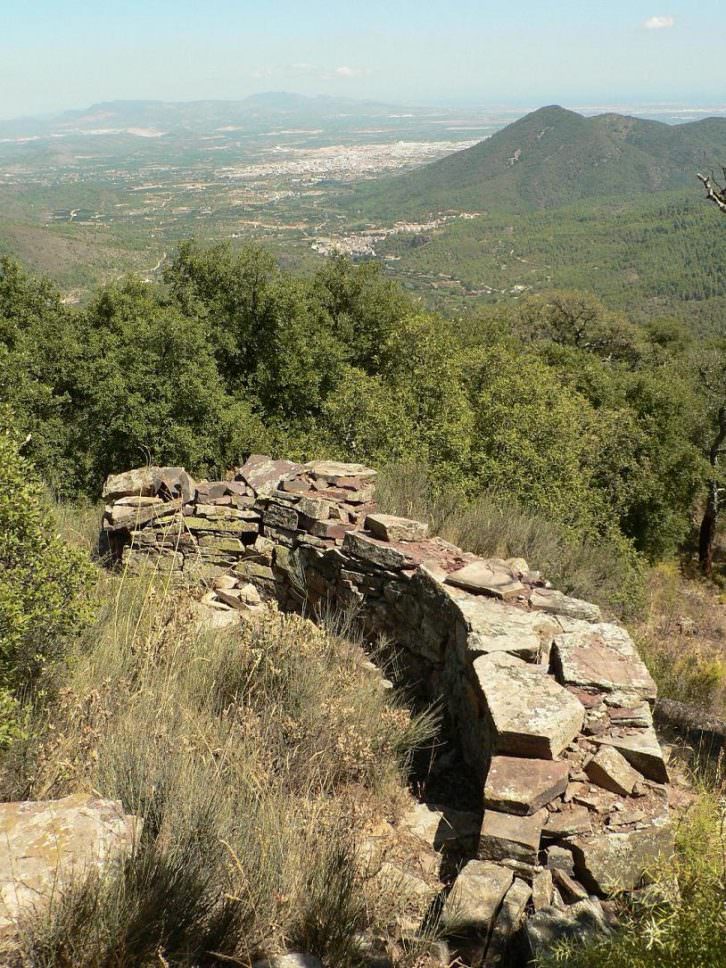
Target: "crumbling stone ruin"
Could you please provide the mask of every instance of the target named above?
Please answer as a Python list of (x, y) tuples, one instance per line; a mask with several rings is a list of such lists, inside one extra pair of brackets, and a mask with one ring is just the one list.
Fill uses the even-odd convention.
[[(482, 559), (427, 533), (426, 524), (376, 512), (374, 470), (359, 465), (317, 460), (303, 465), (256, 455), (221, 481), (195, 483), (182, 468), (144, 468), (108, 478), (103, 530), (116, 560), (133, 570), (154, 563), (179, 580), (207, 583), (206, 603), (221, 613), (259, 607), (269, 599), (285, 609), (331, 607), (355, 610), (369, 637), (383, 636), (394, 644), (401, 680), (430, 700), (443, 700), (463, 757), (481, 787), (481, 809), (473, 839), (469, 812), (462, 856), (441, 897), (438, 916), (453, 935), (475, 937), (489, 964), (505, 964), (514, 943), (527, 957), (558, 935), (607, 925), (600, 900), (619, 890), (634, 891), (655, 859), (673, 851), (668, 809), (668, 772), (651, 720), (656, 687), (626, 630), (603, 619), (598, 606), (563, 595), (520, 559)], [(426, 820), (413, 825), (436, 849), (457, 840), (456, 804), (421, 805)]]
[[(321, 460), (302, 464), (255, 455), (223, 480), (195, 482), (182, 467), (146, 467), (107, 478), (102, 539), (112, 562), (134, 571), (153, 566), (170, 580), (204, 587), (202, 606), (209, 624), (221, 626), (273, 604), (284, 610), (341, 610), (354, 612), (371, 642), (384, 636), (395, 656), (398, 679), (409, 691), (444, 705), (450, 732), (479, 798), (475, 809), (453, 802), (419, 803), (400, 824), (412, 847), (410, 863), (382, 837), (363, 845), (363, 856), (397, 893), (404, 890), (421, 903), (409, 928), (414, 932), (436, 920), (451, 942), (446, 956), (463, 952), (464, 964), (520, 965), (558, 937), (609, 929), (609, 895), (638, 889), (648, 868), (673, 849), (668, 803), (668, 773), (651, 718), (657, 689), (626, 630), (603, 619), (598, 607), (556, 591), (522, 559), (482, 559), (429, 534), (425, 523), (378, 513), (375, 502), (376, 471), (360, 465)], [(130, 823), (115, 805), (121, 840), (126, 843)], [(52, 827), (54, 808), (44, 806)]]

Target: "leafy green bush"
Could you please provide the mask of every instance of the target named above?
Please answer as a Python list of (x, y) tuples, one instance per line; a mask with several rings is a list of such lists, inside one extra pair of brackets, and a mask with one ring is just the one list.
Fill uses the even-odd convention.
[(0, 743), (6, 741), (12, 728), (13, 697), (34, 684), (45, 664), (59, 655), (69, 637), (78, 633), (88, 617), (84, 592), (89, 588), (93, 569), (83, 555), (66, 547), (56, 534), (52, 511), (42, 503), (40, 486), (30, 466), (19, 454), (18, 443), (8, 424), (8, 415), (0, 415), (0, 635), (0, 710), (4, 721), (0, 723)]

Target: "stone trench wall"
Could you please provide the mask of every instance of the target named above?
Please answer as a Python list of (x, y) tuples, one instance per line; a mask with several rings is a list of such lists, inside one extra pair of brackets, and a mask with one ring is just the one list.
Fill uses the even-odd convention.
[[(302, 465), (255, 455), (220, 482), (194, 482), (182, 468), (145, 468), (110, 477), (106, 483), (103, 534), (115, 559), (134, 570), (153, 562), (183, 581), (208, 584), (207, 604), (243, 609), (269, 598), (287, 610), (322, 605), (355, 610), (370, 637), (382, 635), (395, 645), (401, 680), (427, 697), (444, 701), (465, 760), (483, 789), (483, 817), (475, 855), (462, 869), (445, 905), (466, 922), (471, 897), (479, 897), (472, 923), (493, 933), (497, 916), (515, 904), (520, 916), (555, 905), (561, 909), (619, 889), (634, 890), (656, 857), (673, 849), (668, 814), (668, 775), (651, 717), (657, 689), (626, 630), (603, 619), (598, 606), (562, 595), (521, 559), (482, 559), (427, 533), (426, 524), (376, 513), (374, 471), (361, 465), (319, 461)], [(489, 908), (482, 907), (486, 882)]]

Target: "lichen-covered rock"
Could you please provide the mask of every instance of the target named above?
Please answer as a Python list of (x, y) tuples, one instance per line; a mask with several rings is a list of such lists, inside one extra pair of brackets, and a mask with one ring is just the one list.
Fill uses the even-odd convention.
[(575, 861), (575, 870), (579, 880), (591, 890), (604, 896), (621, 890), (630, 891), (639, 886), (645, 873), (660, 859), (668, 859), (673, 853), (673, 832), (666, 818), (662, 818), (641, 829), (619, 832), (605, 832), (588, 837), (583, 836), (572, 838), (568, 842), (572, 849)]
[(566, 625), (565, 630), (554, 639), (553, 654), (557, 678), (563, 683), (583, 687), (595, 687), (604, 691), (627, 690), (643, 698), (654, 699), (657, 692), (655, 684), (626, 630), (619, 626), (609, 623), (590, 624), (585, 622), (571, 622)]
[(428, 533), (428, 527), (426, 523), (406, 518), (376, 513), (372, 515), (368, 515), (365, 520), (365, 528), (375, 537), (381, 540), (392, 542), (397, 541), (417, 541), (425, 539)]
[(442, 914), (442, 923), (448, 932), (459, 932), (474, 931), (488, 935), (501, 904), (513, 881), (514, 876), (511, 870), (491, 862), (472, 860), (467, 863), (459, 874), (451, 890), (446, 899)]
[(141, 830), (141, 821), (123, 812), (120, 802), (78, 794), (54, 801), (29, 801), (0, 804), (0, 938), (10, 938), (18, 918), (42, 909), (52, 895), (75, 878), (103, 869), (115, 859), (130, 851)]
[(473, 665), (495, 733), (495, 749), (497, 753), (548, 759), (556, 758), (580, 731), (584, 718), (584, 708), (579, 700), (561, 686), (543, 670), (508, 654), (495, 653), (477, 658)]

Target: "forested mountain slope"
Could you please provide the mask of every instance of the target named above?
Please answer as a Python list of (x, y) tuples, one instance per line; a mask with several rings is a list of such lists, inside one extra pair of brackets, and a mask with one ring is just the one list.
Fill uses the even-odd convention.
[(716, 166), (726, 155), (726, 118), (710, 118), (677, 126), (615, 114), (606, 114), (589, 118), (555, 105), (537, 110), (494, 134), (491, 138), (409, 174), (361, 187), (353, 204), (363, 213), (402, 215), (442, 210), (503, 211), (521, 212), (561, 206), (581, 199), (609, 196), (628, 196), (677, 188), (689, 183), (697, 168)]

